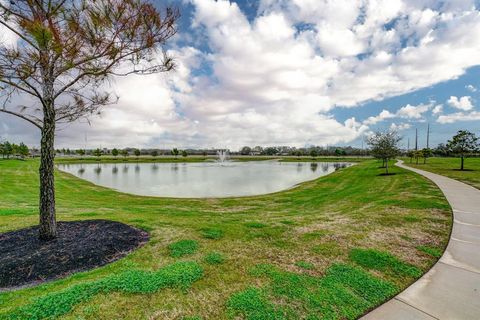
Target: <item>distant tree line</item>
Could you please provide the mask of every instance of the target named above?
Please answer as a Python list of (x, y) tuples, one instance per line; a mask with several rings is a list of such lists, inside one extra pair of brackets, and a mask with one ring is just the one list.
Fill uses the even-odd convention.
[(8, 141), (3, 141), (5, 142), (0, 142), (0, 152), (3, 158), (9, 159), (10, 157), (14, 157), (23, 159), (28, 156), (29, 156), (30, 152), (28, 147), (22, 142), (19, 144), (12, 143)]
[(319, 156), (365, 156), (369, 155), (368, 150), (349, 146), (345, 147), (331, 146), (324, 147), (320, 146), (314, 146), (299, 148), (287, 146), (275, 146), (265, 147), (257, 146), (253, 147), (245, 146), (240, 149), (239, 154), (242, 155), (250, 155), (259, 156), (263, 155), (268, 156), (274, 156), (278, 155), (287, 156), (310, 156), (314, 157)]

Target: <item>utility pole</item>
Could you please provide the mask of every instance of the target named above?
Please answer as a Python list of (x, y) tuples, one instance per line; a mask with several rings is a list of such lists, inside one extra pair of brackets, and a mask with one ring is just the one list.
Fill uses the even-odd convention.
[(415, 150), (418, 151), (418, 130), (416, 127), (415, 142)]
[(429, 142), (430, 130), (430, 126), (428, 123), (427, 132), (427, 149), (429, 149)]

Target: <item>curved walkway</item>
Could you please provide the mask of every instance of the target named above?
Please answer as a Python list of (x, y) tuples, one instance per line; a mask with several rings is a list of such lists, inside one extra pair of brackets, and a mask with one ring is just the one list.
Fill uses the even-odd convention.
[(374, 319), (378, 320), (443, 319), (480, 319), (480, 190), (450, 178), (405, 166), (401, 160), (396, 166), (413, 171), (428, 178), (436, 184), (442, 191), (453, 209), (453, 228), (449, 243), (443, 255), (430, 271), (400, 294), (365, 316), (361, 319), (368, 320)]

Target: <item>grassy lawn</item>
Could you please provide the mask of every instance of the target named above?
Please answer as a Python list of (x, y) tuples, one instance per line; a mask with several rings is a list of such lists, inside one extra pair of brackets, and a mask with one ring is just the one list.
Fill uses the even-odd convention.
[(409, 159), (404, 159), (405, 163), (410, 166), (439, 174), (464, 182), (480, 189), (480, 158), (465, 158), (465, 171), (460, 171), (460, 158), (429, 158), (426, 164), (424, 164), (422, 159), (418, 165), (415, 164), (415, 160), (411, 164)]
[[(395, 175), (379, 176), (383, 171), (376, 160), (368, 160), (289, 190), (266, 196), (219, 199), (182, 199), (141, 197), (124, 194), (100, 187), (60, 172), (56, 173), (58, 219), (63, 221), (91, 219), (109, 219), (131, 224), (149, 231), (151, 238), (150, 242), (125, 258), (106, 266), (38, 286), (0, 294), (0, 319), (38, 319), (49, 317), (70, 319), (354, 319), (398, 293), (431, 267), (446, 246), (451, 226), (451, 210), (439, 190), (426, 179), (400, 168), (391, 168)], [(0, 233), (37, 224), (38, 182), (38, 161), (0, 161)], [(467, 161), (468, 168), (474, 161)]]

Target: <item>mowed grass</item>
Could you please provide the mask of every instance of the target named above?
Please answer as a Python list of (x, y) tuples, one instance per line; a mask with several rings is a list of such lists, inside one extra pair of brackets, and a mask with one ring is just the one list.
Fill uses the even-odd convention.
[(480, 158), (465, 158), (465, 166), (463, 171), (460, 170), (460, 166), (461, 162), (460, 158), (438, 158), (436, 157), (427, 159), (427, 163), (423, 165), (423, 159), (420, 159), (418, 166), (414, 159), (411, 164), (410, 159), (404, 159), (405, 164), (416, 168), (447, 176), (448, 177), (461, 181), (480, 189)]
[[(8, 319), (26, 313), (68, 319), (226, 319), (238, 317), (246, 319), (353, 319), (378, 305), (410, 284), (433, 264), (446, 245), (451, 227), (451, 213), (448, 204), (438, 189), (427, 180), (406, 170), (392, 168), (395, 175), (382, 176), (378, 161), (368, 160), (290, 190), (266, 196), (218, 199), (181, 199), (132, 196), (97, 186), (61, 172), (56, 173), (58, 219), (65, 221), (88, 219), (109, 219), (123, 222), (149, 230), (151, 241), (125, 258), (106, 266), (38, 286), (0, 294), (0, 316)], [(0, 233), (37, 224), (38, 161), (0, 161)], [(162, 270), (178, 269), (178, 263), (186, 263), (193, 271), (188, 281), (155, 279), (178, 279), (157, 275)], [(73, 294), (84, 287), (86, 299)], [(108, 285), (113, 279), (122, 279), (121, 285)]]

